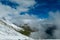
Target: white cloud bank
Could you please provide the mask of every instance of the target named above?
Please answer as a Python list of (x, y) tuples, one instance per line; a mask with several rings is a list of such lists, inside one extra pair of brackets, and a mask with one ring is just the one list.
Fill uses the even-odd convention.
[[(42, 38), (42, 39), (48, 38), (49, 39), (55, 38), (55, 39), (60, 39), (60, 12), (59, 11), (56, 11), (56, 12), (49, 12), (49, 18), (47, 20), (44, 20), (44, 21), (40, 22), (39, 21), (37, 22), (37, 20), (34, 23), (32, 22), (32, 25), (35, 25), (34, 27), (35, 27), (40, 30), (36, 32), (32, 32), (30, 36), (33, 38), (39, 39)], [(47, 33), (46, 30), (48, 29), (49, 32), (51, 32), (51, 33)], [(36, 26), (36, 25), (38, 25)], [(52, 33), (52, 35), (51, 34)], [(45, 21), (45, 22), (44, 21)], [(36, 23), (36, 24), (35, 24)]]
[[(34, 15), (28, 15), (27, 13), (24, 15), (19, 15), (19, 13), (24, 12), (29, 12), (27, 11), (31, 8), (28, 7), (32, 7), (37, 3), (33, 0), (9, 0), (9, 1), (18, 3), (19, 5), (17, 8), (17, 9), (12, 8), (9, 6), (4, 5), (0, 3), (0, 17), (3, 17), (3, 15), (6, 19), (11, 21), (12, 22), (17, 24), (18, 25), (26, 23), (28, 23), (29, 26), (33, 29), (34, 26), (37, 30), (38, 28), (38, 31), (36, 32), (31, 33), (30, 37), (31, 36), (33, 38), (48, 38), (49, 37), (60, 38), (60, 31), (59, 33), (60, 29), (60, 12), (58, 11), (54, 13), (55, 12), (50, 12), (49, 14), (49, 18), (47, 20), (43, 19), (39, 19)], [(50, 27), (48, 27), (44, 24), (50, 24), (54, 25), (53, 24), (57, 26), (56, 28), (58, 29), (54, 30), (53, 35), (53, 36), (48, 35), (45, 31)], [(6, 14), (10, 14), (14, 16), (9, 16)], [(50, 26), (52, 25), (48, 25)]]
[(54, 37), (60, 39), (60, 12), (58, 11), (57, 10), (54, 14), (54, 12), (50, 12), (50, 18), (54, 25), (55, 23), (56, 26), (56, 30), (54, 30), (53, 35)]

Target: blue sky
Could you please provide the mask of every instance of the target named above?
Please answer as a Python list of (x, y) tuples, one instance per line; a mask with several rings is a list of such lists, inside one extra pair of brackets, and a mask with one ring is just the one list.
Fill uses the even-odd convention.
[(60, 0), (36, 0), (37, 3), (35, 9), (30, 10), (30, 12), (34, 14), (40, 16), (38, 17), (47, 18), (48, 16), (48, 12), (51, 11), (56, 12), (54, 11), (60, 10)]
[[(48, 12), (51, 11), (56, 12), (54, 11), (60, 10), (60, 0), (34, 0), (37, 2), (34, 6), (34, 8), (31, 8), (28, 12), (24, 12), (20, 13), (23, 14), (27, 13), (31, 15), (32, 14), (36, 15), (40, 18), (47, 18), (48, 16)], [(3, 1), (5, 0), (0, 0), (1, 3), (5, 5), (9, 5), (11, 7), (16, 9), (17, 6), (19, 6), (19, 4), (12, 2), (11, 2), (7, 0)]]
[(12, 2), (11, 2), (7, 0), (0, 0), (0, 1), (3, 5), (7, 5), (13, 8), (17, 8), (15, 7), (19, 6), (19, 4)]

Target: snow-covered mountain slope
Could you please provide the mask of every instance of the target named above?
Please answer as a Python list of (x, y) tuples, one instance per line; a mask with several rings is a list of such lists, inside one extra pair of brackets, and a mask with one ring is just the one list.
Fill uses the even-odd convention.
[(2, 19), (1, 20), (2, 23), (3, 21), (4, 25), (10, 26), (14, 29), (18, 31), (20, 30), (24, 30), (22, 29), (24, 28), (18, 27), (10, 22)]
[[(6, 21), (2, 19), (0, 19), (0, 39), (17, 39), (18, 40), (18, 39), (22, 40), (26, 39), (30, 40), (34, 40), (33, 39), (21, 34), (22, 33), (17, 32), (18, 30), (23, 30), (24, 31), (22, 28), (18, 27), (10, 22), (8, 21)], [(16, 30), (17, 30), (17, 31), (16, 31)]]

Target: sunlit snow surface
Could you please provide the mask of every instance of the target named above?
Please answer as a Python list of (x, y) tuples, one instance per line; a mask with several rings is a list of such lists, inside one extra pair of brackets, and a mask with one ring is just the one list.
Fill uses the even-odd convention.
[(2, 19), (0, 21), (0, 39), (9, 40), (7, 39), (11, 40), (9, 39), (14, 40), (25, 40), (25, 39), (29, 40), (33, 40), (33, 39), (21, 34), (14, 30), (20, 30), (18, 29), (23, 30), (22, 28), (18, 27), (15, 25), (9, 22)]

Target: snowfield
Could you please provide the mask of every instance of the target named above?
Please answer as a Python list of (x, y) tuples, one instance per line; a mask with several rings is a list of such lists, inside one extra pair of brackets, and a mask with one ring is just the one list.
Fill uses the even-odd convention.
[[(34, 40), (32, 38), (30, 38), (18, 32), (17, 31), (22, 30), (24, 31), (22, 28), (18, 27), (10, 22), (2, 19), (0, 20), (0, 39), (9, 40), (11, 39), (11, 40)], [(16, 31), (16, 30), (18, 30)]]

